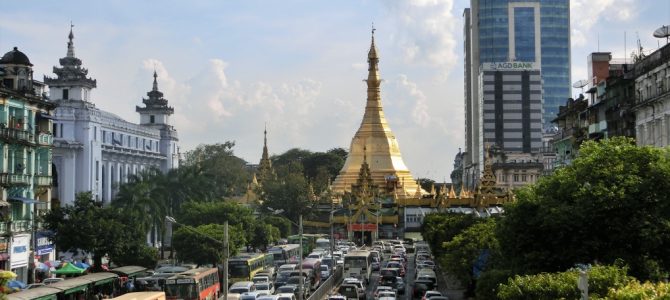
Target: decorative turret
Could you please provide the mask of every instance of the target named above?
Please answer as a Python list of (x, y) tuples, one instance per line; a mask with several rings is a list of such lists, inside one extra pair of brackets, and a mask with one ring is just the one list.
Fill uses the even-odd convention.
[(257, 171), (259, 183), (260, 181), (261, 185), (263, 181), (275, 178), (276, 176), (269, 156), (267, 144), (267, 128), (264, 128), (264, 144), (263, 149), (262, 156), (259, 163)]
[(350, 183), (355, 181), (360, 167), (365, 159), (370, 171), (370, 177), (377, 186), (385, 186), (388, 176), (396, 176), (398, 182), (404, 182), (396, 188), (401, 190), (397, 194), (404, 199), (411, 195), (416, 195), (415, 190), (419, 189), (419, 195), (428, 194), (418, 186), (404, 162), (396, 139), (386, 121), (381, 103), (381, 95), (380, 88), (381, 80), (379, 72), (379, 57), (374, 38), (375, 29), (373, 27), (370, 47), (367, 57), (367, 61), (369, 66), (367, 79), (365, 81), (367, 85), (367, 97), (364, 115), (360, 126), (352, 140), (349, 153), (342, 169), (332, 185), (335, 193), (342, 194)]
[(163, 98), (163, 93), (158, 90), (157, 75), (156, 71), (154, 69), (152, 90), (147, 93), (148, 98), (143, 98), (142, 101), (145, 105), (145, 107), (136, 106), (136, 110), (140, 115), (140, 125), (169, 125), (169, 116), (174, 113), (173, 107), (168, 107), (168, 100)]
[(73, 38), (74, 40), (73, 27), (72, 23), (68, 37), (66, 57), (59, 59), (60, 67), (53, 67), (53, 71), (56, 75), (56, 78), (44, 76), (44, 82), (49, 86), (50, 92), (50, 96), (52, 100), (63, 100), (90, 101), (90, 93), (92, 89), (97, 87), (97, 83), (95, 79), (88, 77), (88, 70), (81, 67), (82, 61), (75, 56)]

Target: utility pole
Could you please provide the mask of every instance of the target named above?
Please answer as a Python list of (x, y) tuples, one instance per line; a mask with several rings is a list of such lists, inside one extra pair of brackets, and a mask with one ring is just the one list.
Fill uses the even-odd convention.
[(229, 269), (228, 271), (229, 249), (229, 240), (228, 225), (228, 221), (225, 221), (224, 226), (224, 258), (223, 265), (224, 263), (223, 270), (224, 274), (223, 275), (223, 284), (224, 282), (223, 291), (223, 300), (228, 300), (228, 275)]
[[(300, 242), (299, 259), (300, 283), (300, 284), (298, 288), (298, 300), (303, 300), (304, 296), (303, 293), (304, 285), (303, 264), (303, 234), (302, 213), (299, 217), (299, 236)], [(315, 270), (313, 271), (317, 271), (319, 270)], [(226, 300), (228, 299), (223, 299)]]

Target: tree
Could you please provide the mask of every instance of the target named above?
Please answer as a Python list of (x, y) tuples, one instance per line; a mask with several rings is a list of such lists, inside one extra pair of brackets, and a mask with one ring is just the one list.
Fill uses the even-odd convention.
[[(179, 227), (174, 233), (173, 240), (174, 247), (180, 259), (195, 263), (199, 265), (210, 264), (218, 264), (222, 262), (225, 255), (223, 245), (224, 237), (224, 225), (217, 224), (199, 225), (194, 228)], [(235, 226), (229, 226), (229, 244), (230, 256), (237, 255), (239, 249), (247, 243), (243, 227), (240, 224)]]
[(253, 212), (251, 209), (233, 201), (217, 201), (213, 202), (188, 202), (183, 205), (181, 213), (178, 217), (179, 222), (185, 224), (193, 226), (197, 226), (209, 224), (217, 224), (222, 225), (226, 221), (233, 226), (239, 225), (245, 228), (251, 228), (251, 225), (254, 221)]
[(162, 176), (161, 171), (155, 168), (150, 168), (128, 177), (128, 182), (119, 186), (119, 191), (112, 205), (120, 209), (126, 215), (134, 219), (139, 224), (142, 231), (147, 232), (152, 229), (156, 228), (162, 237), (165, 225), (165, 217), (168, 213), (168, 206), (164, 198), (157, 196), (158, 185)]
[(234, 142), (227, 141), (223, 144), (219, 143), (207, 145), (200, 145), (195, 149), (186, 153), (186, 158), (184, 162), (184, 166), (191, 167), (196, 167), (200, 175), (200, 180), (205, 180), (209, 182), (209, 187), (211, 191), (213, 199), (220, 199), (239, 195), (244, 193), (251, 178), (251, 174), (246, 167), (246, 161), (240, 158), (235, 156), (233, 152)]
[(474, 282), (479, 277), (480, 273), (486, 270), (489, 263), (490, 257), (499, 257), (499, 246), (495, 234), (496, 218), (487, 218), (482, 221), (472, 225), (455, 236), (449, 241), (443, 243), (444, 254), (440, 262), (442, 267), (457, 278), (460, 282), (468, 285), (470, 293), (474, 291)]
[(614, 138), (597, 142), (589, 141), (582, 144), (579, 157), (575, 159), (572, 165), (558, 169), (552, 176), (542, 177), (537, 184), (517, 192), (517, 202), (505, 207), (505, 216), (501, 219), (497, 231), (505, 267), (518, 274), (529, 274), (564, 270), (578, 263), (611, 263), (620, 258), (628, 264), (632, 275), (643, 280), (663, 278), (670, 268), (670, 150), (649, 147), (637, 147), (632, 139)]
[(80, 249), (93, 254), (94, 269), (101, 270), (102, 257), (108, 253), (112, 261), (135, 248), (145, 244), (146, 233), (141, 230), (141, 224), (136, 223), (135, 219), (113, 207), (102, 207), (100, 202), (95, 202), (90, 192), (77, 194), (73, 206), (56, 207), (46, 213), (43, 217), (45, 228), (53, 232), (51, 239), (61, 250), (68, 251)]
[(427, 241), (436, 256), (441, 257), (444, 253), (444, 248), (442, 247), (442, 243), (451, 241), (454, 237), (462, 232), (469, 227), (478, 222), (477, 218), (474, 216), (469, 214), (451, 213), (432, 213), (434, 214), (429, 214), (425, 217), (421, 227), (421, 233), (424, 240)]
[(131, 265), (142, 266), (149, 269), (152, 269), (156, 267), (158, 260), (158, 252), (156, 248), (150, 247), (146, 245), (141, 244), (137, 244), (132, 247), (129, 247), (128, 250), (115, 256), (114, 259), (115, 264), (123, 266), (127, 265)]
[(308, 183), (302, 174), (291, 173), (280, 180), (271, 180), (263, 183), (261, 197), (263, 201), (262, 208), (263, 211), (272, 210), (283, 210), (281, 214), (290, 220), (298, 220), (300, 215), (306, 216), (310, 215), (312, 203), (308, 198)]
[(267, 250), (267, 246), (272, 244), (279, 240), (280, 236), (279, 229), (269, 224), (259, 222), (255, 222), (250, 230), (252, 233), (252, 237), (249, 242), (250, 246), (255, 248), (260, 249), (264, 252)]
[(425, 178), (418, 178), (419, 183), (421, 186), (421, 188), (427, 191), (431, 191), (431, 190), (435, 183), (435, 181), (431, 179)]
[(287, 219), (285, 217), (272, 215), (270, 216), (266, 216), (262, 218), (262, 222), (271, 225), (279, 230), (280, 238), (285, 238), (291, 235), (291, 222)]

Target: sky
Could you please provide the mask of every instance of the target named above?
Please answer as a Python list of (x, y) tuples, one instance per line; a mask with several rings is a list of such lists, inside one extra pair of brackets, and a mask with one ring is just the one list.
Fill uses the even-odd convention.
[[(294, 147), (322, 152), (337, 147), (348, 149), (363, 116), (366, 98), (367, 54), (372, 24), (376, 28), (375, 39), (380, 57), (379, 65), (382, 78), (382, 102), (387, 120), (397, 139), (405, 162), (414, 176), (449, 182), (455, 156), (464, 145), (464, 129), (462, 12), (470, 3), (465, 0), (344, 0), (332, 1), (294, 0), (194, 1), (146, 0), (89, 1), (83, 0), (39, 1), (4, 1), (0, 16), (0, 52), (4, 53), (16, 46), (28, 56), (34, 65), (35, 79), (42, 80), (43, 75), (54, 76), (52, 69), (66, 53), (67, 35), (73, 22), (75, 53), (98, 84), (91, 97), (96, 107), (116, 114), (129, 121), (140, 122), (135, 108), (151, 88), (153, 70), (157, 71), (159, 88), (175, 111), (171, 121), (178, 131), (182, 153), (202, 144), (235, 141), (234, 153), (251, 163), (258, 163), (262, 152), (263, 130), (267, 126), (269, 152), (276, 155)], [(662, 25), (670, 25), (670, 0), (571, 0), (572, 81), (587, 78), (586, 56), (593, 51), (612, 52), (615, 58), (628, 57), (637, 47), (638, 37), (645, 52), (653, 51), (667, 41), (652, 38), (652, 32)]]

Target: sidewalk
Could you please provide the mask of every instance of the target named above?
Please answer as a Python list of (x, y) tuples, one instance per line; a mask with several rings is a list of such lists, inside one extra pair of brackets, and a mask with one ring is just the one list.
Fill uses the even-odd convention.
[(443, 295), (448, 297), (451, 300), (465, 300), (464, 294), (465, 290), (461, 285), (461, 283), (453, 276), (445, 272), (438, 267), (436, 271), (438, 283), (438, 289)]

